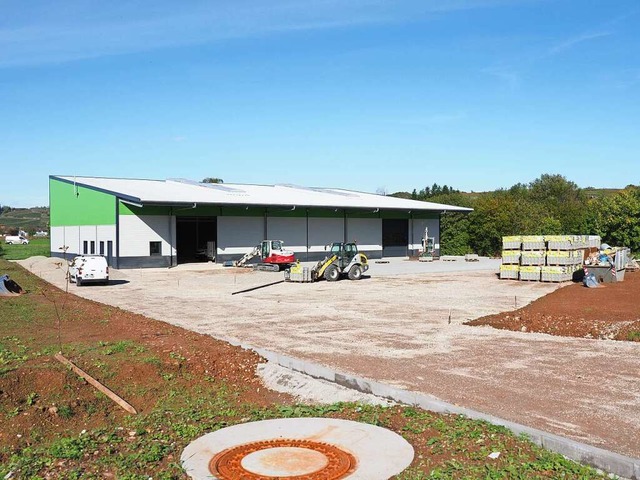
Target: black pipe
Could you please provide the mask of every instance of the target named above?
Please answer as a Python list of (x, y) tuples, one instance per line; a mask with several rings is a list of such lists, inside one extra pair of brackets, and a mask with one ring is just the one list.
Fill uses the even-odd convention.
[(232, 295), (249, 292), (252, 291), (270, 286), (282, 283), (284, 283), (284, 279), (279, 281), (275, 282), (258, 286), (235, 292), (232, 293)]

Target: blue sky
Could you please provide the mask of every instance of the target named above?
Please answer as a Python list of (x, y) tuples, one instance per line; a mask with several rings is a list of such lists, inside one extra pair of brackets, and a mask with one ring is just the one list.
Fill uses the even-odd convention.
[(393, 192), (439, 183), (465, 190), (481, 191), (531, 181), (543, 173), (561, 173), (581, 186), (620, 187), (640, 181), (640, 3), (636, 0), (315, 0), (220, 0), (175, 2), (141, 0), (125, 2), (0, 0), (0, 204), (19, 206), (47, 205), (48, 174), (158, 178), (222, 178), (229, 183), (283, 183)]

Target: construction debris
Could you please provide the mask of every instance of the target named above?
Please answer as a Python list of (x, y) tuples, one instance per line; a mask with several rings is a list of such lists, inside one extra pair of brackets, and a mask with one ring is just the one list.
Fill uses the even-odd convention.
[(585, 273), (593, 274), (598, 282), (603, 283), (615, 283), (623, 280), (630, 256), (630, 250), (625, 247), (612, 248), (608, 245), (603, 243), (598, 251), (590, 253), (585, 260)]

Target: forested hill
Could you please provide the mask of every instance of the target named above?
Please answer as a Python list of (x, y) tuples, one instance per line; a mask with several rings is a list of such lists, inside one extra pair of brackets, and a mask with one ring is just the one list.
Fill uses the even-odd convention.
[(635, 252), (640, 252), (640, 187), (631, 185), (623, 189), (608, 189), (580, 188), (573, 182), (560, 175), (545, 174), (527, 184), (516, 184), (509, 188), (488, 192), (461, 192), (453, 187), (434, 185), (410, 192), (398, 192), (392, 196), (474, 208), (473, 212), (465, 214), (447, 212), (441, 218), (441, 236), (442, 254), (456, 255), (473, 252), (483, 255), (498, 255), (501, 249), (501, 237), (506, 235), (561, 234), (590, 234), (599, 235), (608, 243), (615, 246), (628, 246)]

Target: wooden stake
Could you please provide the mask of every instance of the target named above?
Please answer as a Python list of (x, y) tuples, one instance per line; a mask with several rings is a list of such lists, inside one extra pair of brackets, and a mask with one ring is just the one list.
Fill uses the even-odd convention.
[(57, 353), (54, 358), (65, 365), (69, 367), (78, 375), (83, 378), (89, 383), (116, 403), (123, 409), (132, 414), (137, 414), (136, 409), (120, 397), (115, 393), (88, 374), (64, 357), (61, 353)]

